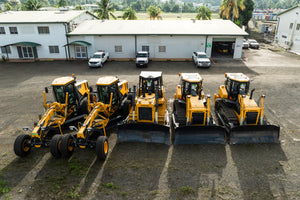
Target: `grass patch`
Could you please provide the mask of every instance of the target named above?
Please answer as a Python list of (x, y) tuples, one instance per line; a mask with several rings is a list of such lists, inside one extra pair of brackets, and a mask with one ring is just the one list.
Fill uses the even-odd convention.
[(79, 193), (75, 191), (77, 190), (76, 189), (78, 186), (79, 185), (75, 186), (74, 186), (71, 188), (68, 194), (68, 197), (72, 198), (70, 199), (75, 199), (80, 197)]
[(119, 189), (120, 187), (116, 185), (112, 182), (106, 184), (102, 184), (102, 186), (110, 189)]
[(1, 173), (0, 174), (0, 196), (4, 194), (5, 194), (5, 199), (8, 199), (9, 198), (8, 193), (11, 189), (12, 188), (8, 187), (8, 185), (7, 181), (3, 180), (3, 177)]
[(180, 191), (185, 195), (194, 194), (195, 192), (195, 191), (192, 187), (188, 186), (185, 187), (184, 185), (183, 187), (181, 187)]

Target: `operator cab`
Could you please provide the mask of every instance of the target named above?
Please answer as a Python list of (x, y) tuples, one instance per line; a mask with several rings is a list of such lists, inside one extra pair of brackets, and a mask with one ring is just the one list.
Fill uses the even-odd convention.
[[(162, 95), (162, 84), (163, 86), (162, 79), (162, 72), (156, 72), (146, 71), (142, 71), (139, 78), (139, 88), (143, 89), (141, 90), (142, 94), (144, 94), (146, 93), (150, 95), (156, 91), (156, 87), (158, 86), (159, 90), (159, 97), (163, 96)], [(140, 93), (137, 95), (141, 95)]]
[(109, 104), (110, 102), (110, 94), (113, 93), (112, 102), (112, 106), (114, 106), (118, 104), (118, 99), (119, 101), (118, 95), (119, 91), (118, 90), (118, 84), (119, 80), (117, 77), (109, 76), (105, 76), (107, 77), (102, 77), (98, 79), (97, 84), (96, 82), (97, 88), (98, 98), (99, 102), (101, 102), (105, 104)]
[(66, 96), (67, 91), (68, 93), (68, 103), (69, 107), (77, 104), (77, 100), (78, 98), (74, 84), (75, 82), (75, 78), (73, 77), (62, 77), (54, 80), (52, 83), (54, 97), (56, 101), (56, 102), (64, 104), (65, 102)]
[(203, 80), (201, 76), (197, 73), (181, 73), (180, 85), (182, 86), (181, 91), (183, 100), (184, 99), (185, 99), (187, 95), (197, 96), (200, 92), (202, 89), (202, 82)]
[(228, 94), (228, 98), (231, 100), (235, 101), (238, 100), (238, 95), (247, 95), (249, 91), (250, 81), (248, 77), (242, 73), (226, 73), (225, 76), (226, 79), (225, 84), (226, 89)]

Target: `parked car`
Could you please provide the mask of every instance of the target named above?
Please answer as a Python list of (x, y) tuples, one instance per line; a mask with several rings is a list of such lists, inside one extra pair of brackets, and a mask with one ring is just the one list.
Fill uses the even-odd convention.
[(248, 39), (249, 47), (252, 48), (259, 49), (259, 44), (256, 40), (252, 39)]
[(210, 67), (211, 65), (210, 59), (207, 56), (205, 52), (193, 52), (192, 57), (193, 60), (195, 65), (198, 67)]
[(243, 39), (243, 47), (241, 48), (246, 49), (250, 48), (249, 47), (249, 44), (246, 39)]
[(89, 59), (88, 63), (89, 67), (103, 67), (103, 64), (107, 61), (109, 60), (109, 53), (107, 52), (100, 51), (93, 54), (93, 56)]
[(149, 60), (149, 52), (145, 51), (139, 51), (138, 53), (137, 51), (136, 58), (136, 67), (143, 67), (143, 66), (147, 67)]

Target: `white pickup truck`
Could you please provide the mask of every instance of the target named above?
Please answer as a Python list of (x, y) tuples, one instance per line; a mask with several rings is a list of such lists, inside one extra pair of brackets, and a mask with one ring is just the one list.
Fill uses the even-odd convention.
[(136, 67), (143, 67), (143, 66), (147, 67), (149, 60), (149, 52), (145, 51), (139, 51), (138, 53), (137, 51), (136, 58)]
[(194, 63), (197, 67), (210, 67), (211, 65), (210, 59), (207, 56), (205, 52), (193, 52), (192, 58)]
[(109, 53), (107, 52), (100, 51), (93, 54), (93, 56), (89, 59), (88, 63), (89, 67), (103, 67), (103, 64), (107, 61), (109, 60)]

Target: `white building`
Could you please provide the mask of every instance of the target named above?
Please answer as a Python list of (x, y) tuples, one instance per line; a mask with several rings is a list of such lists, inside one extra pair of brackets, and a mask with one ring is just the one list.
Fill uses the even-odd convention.
[(300, 6), (296, 6), (282, 12), (278, 15), (278, 23), (276, 32), (275, 41), (277, 43), (281, 46), (289, 50), (298, 54), (300, 54)]
[(71, 45), (64, 46), (65, 44), (69, 44), (67, 33), (74, 30), (80, 23), (86, 20), (98, 19), (93, 15), (86, 11), (10, 11), (8, 12), (0, 13), (0, 47), (1, 45), (0, 57), (4, 56), (10, 59), (66, 59)]
[[(229, 57), (236, 59), (241, 58), (242, 50), (242, 43), (243, 37), (249, 35), (232, 22), (228, 20), (108, 20), (104, 21), (96, 20), (87, 20), (79, 25), (78, 27), (68, 34), (70, 43), (75, 42), (81, 42), (86, 47), (70, 49), (70, 54), (71, 58), (83, 58), (87, 54), (91, 55), (94, 51), (102, 50), (110, 52), (110, 59), (120, 59), (124, 60), (134, 58), (137, 51), (141, 50), (150, 52), (150, 59), (155, 60), (184, 60), (191, 59), (192, 51), (205, 51), (208, 56)], [(224, 47), (228, 49), (227, 54), (224, 50)], [(87, 53), (81, 51), (87, 50)]]

